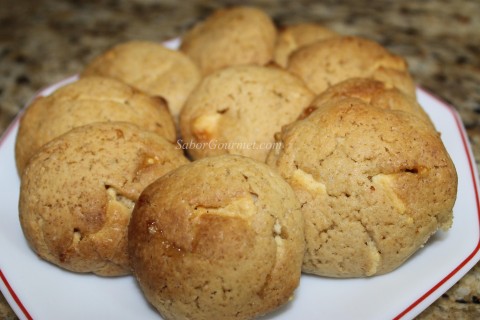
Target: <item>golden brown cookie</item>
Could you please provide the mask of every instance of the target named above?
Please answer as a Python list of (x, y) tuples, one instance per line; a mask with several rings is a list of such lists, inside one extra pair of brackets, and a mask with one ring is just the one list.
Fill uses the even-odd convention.
[(25, 236), (34, 251), (42, 258), (65, 269), (77, 272), (90, 272), (106, 276), (115, 276), (130, 273), (127, 251), (127, 228), (135, 202), (145, 187), (166, 173), (188, 162), (175, 145), (154, 133), (143, 130), (132, 124), (123, 122), (105, 122), (92, 124), (76, 128), (53, 140), (40, 149), (33, 157), (25, 169), (21, 184), (19, 207), (20, 221)]
[(131, 41), (117, 45), (97, 57), (87, 65), (81, 76), (97, 75), (115, 78), (128, 84), (153, 96), (160, 96), (166, 99), (171, 113), (176, 120), (181, 109), (185, 101), (190, 93), (200, 80), (200, 73), (197, 67), (191, 60), (191, 59), (181, 52), (169, 49), (158, 43), (143, 41)]
[(282, 67), (287, 67), (288, 59), (291, 53), (301, 47), (319, 41), (340, 36), (339, 34), (317, 23), (301, 23), (282, 27), (279, 31), (274, 50), (273, 60)]
[(113, 79), (100, 77), (86, 77), (59, 89), (49, 96), (36, 98), (31, 105), (27, 108), (20, 121), (19, 129), (16, 140), (15, 151), (17, 169), (20, 175), (23, 171), (29, 159), (46, 143), (66, 132), (73, 128), (94, 122), (111, 121), (124, 121), (133, 123), (144, 129), (155, 132), (170, 141), (175, 141), (176, 136), (174, 123), (164, 100), (158, 97), (151, 97), (123, 83)]
[(434, 126), (429, 117), (423, 109), (414, 98), (405, 94), (396, 88), (387, 88), (384, 82), (366, 78), (351, 78), (330, 87), (321, 94), (315, 98), (311, 106), (304, 111), (303, 118), (315, 110), (314, 106), (319, 106), (335, 99), (350, 98), (357, 98), (375, 107), (383, 109), (403, 111), (414, 115), (423, 120), (426, 124), (434, 129)]
[(313, 98), (313, 94), (309, 91), (300, 79), (279, 68), (255, 66), (251, 65), (230, 67), (218, 71), (204, 78), (188, 99), (180, 116), (180, 126), (184, 143), (193, 159), (228, 153), (244, 155), (263, 162), (271, 148), (275, 148), (274, 141), (274, 134), (280, 130), (282, 126), (294, 121), (309, 104)]
[(365, 78), (370, 78), (384, 82), (388, 88), (395, 87), (415, 98), (415, 86), (409, 73), (406, 61), (402, 58), (391, 53), (377, 43), (363, 38), (349, 36), (347, 37), (337, 37), (314, 43), (300, 48), (290, 55), (288, 63), (288, 70), (302, 78), (310, 89), (316, 94), (320, 94), (330, 86), (350, 78), (360, 77)]
[(218, 69), (228, 66), (250, 64), (264, 65), (271, 61), (277, 33), (274, 25), (270, 17), (260, 10), (252, 7), (236, 7), (232, 8), (217, 10), (204, 21), (196, 25), (184, 35), (180, 49), (188, 55), (200, 68), (202, 74), (207, 75)]
[(304, 247), (303, 218), (300, 212), (300, 205), (291, 188), (279, 175), (266, 165), (245, 157), (229, 155), (198, 160), (171, 172), (150, 185), (142, 194), (133, 212), (128, 234), (130, 257), (133, 271), (147, 299), (167, 319), (249, 319), (268, 312), (287, 302), (292, 295), (299, 282)]
[(448, 229), (452, 222), (452, 209), (456, 198), (457, 178), (455, 168), (437, 133), (414, 115), (402, 111), (381, 109), (355, 98), (333, 99), (318, 107), (311, 115), (284, 128), (279, 136), (284, 148), (270, 152), (267, 163), (276, 168), (293, 188), (302, 205), (302, 212), (305, 218), (306, 252), (303, 264), (303, 272), (333, 277), (360, 277), (386, 273), (398, 267), (427, 241), (439, 228)]

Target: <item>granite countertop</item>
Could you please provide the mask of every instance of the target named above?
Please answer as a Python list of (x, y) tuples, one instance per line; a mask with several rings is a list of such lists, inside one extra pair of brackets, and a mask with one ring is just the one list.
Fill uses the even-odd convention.
[[(299, 1), (274, 0), (244, 1), (196, 0), (182, 1), (168, 0), (164, 1), (142, 0), (126, 1), (105, 0), (65, 1), (31, 0), (3, 1), (0, 16), (0, 134), (4, 131), (28, 99), (39, 89), (76, 73), (93, 57), (116, 43), (131, 39), (140, 39), (160, 41), (179, 36), (197, 21), (204, 18), (215, 9), (223, 6), (244, 3), (255, 5), (267, 11), (277, 23), (282, 24), (304, 21), (317, 21), (341, 33), (364, 36), (377, 41), (408, 60), (412, 74), (418, 84), (455, 107), (459, 112), (467, 129), (478, 167), (480, 163), (480, 18), (480, 2), (475, 0), (383, 1), (368, 0), (324, 1), (303, 0)], [(480, 319), (480, 263), (451, 289), (420, 315), (417, 319)], [(0, 319), (17, 319), (4, 299), (0, 294)]]

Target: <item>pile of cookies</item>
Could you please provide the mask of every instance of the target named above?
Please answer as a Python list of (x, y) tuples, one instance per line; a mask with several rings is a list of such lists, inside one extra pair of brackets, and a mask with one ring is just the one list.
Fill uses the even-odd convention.
[(141, 40), (120, 44), (94, 59), (81, 73), (80, 79), (32, 102), (21, 118), (16, 144), (16, 162), (21, 181), (19, 210), (22, 229), (33, 250), (43, 259), (72, 272), (90, 272), (104, 276), (118, 276), (133, 273), (149, 302), (167, 319), (249, 319), (270, 312), (290, 300), (299, 283), (301, 272), (340, 278), (372, 276), (389, 272), (400, 266), (439, 229), (447, 230), (452, 222), (452, 209), (456, 198), (457, 180), (456, 170), (432, 122), (416, 101), (415, 87), (405, 61), (371, 40), (341, 35), (316, 24), (301, 24), (277, 28), (265, 13), (249, 6), (219, 10), (184, 34), (179, 51)]

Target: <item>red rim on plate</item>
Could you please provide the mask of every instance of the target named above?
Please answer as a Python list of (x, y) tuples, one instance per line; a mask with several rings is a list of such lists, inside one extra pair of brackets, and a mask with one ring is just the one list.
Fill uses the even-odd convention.
[[(439, 105), (445, 107), (452, 115), (454, 119), (461, 137), (465, 153), (466, 153), (469, 166), (469, 169), (474, 189), (476, 209), (479, 227), (480, 229), (480, 199), (478, 191), (476, 168), (473, 163), (474, 162), (472, 152), (468, 140), (467, 135), (458, 112), (451, 106), (447, 104), (423, 88), (419, 89), (431, 98), (437, 101)], [(400, 319), (411, 311), (429, 296), (443, 285), (464, 267), (467, 263), (471, 261), (475, 255), (480, 251), (480, 236), (477, 243), (477, 244), (472, 252), (453, 270), (440, 281), (395, 317), (394, 320)]]

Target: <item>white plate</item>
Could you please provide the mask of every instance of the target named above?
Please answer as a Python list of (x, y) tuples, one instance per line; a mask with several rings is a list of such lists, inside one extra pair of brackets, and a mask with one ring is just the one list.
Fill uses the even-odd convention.
[[(450, 107), (422, 89), (417, 89), (418, 99), (442, 134), (442, 139), (456, 166), (459, 180), (458, 196), (454, 210), (454, 225), (447, 233), (439, 232), (418, 252), (397, 270), (386, 275), (362, 279), (332, 279), (303, 275), (293, 302), (265, 318), (286, 319), (384, 319), (410, 319), (417, 315), (462, 277), (480, 258), (480, 218), (478, 180), (475, 163), (465, 130), (457, 113)], [(133, 277), (103, 278), (97, 276), (76, 274), (62, 270), (38, 258), (29, 247), (23, 236), (18, 217), (19, 179), (16, 172), (14, 157), (14, 144), (18, 126), (18, 116), (4, 134), (0, 141), (0, 289), (20, 319), (160, 319), (159, 315), (147, 303)], [(75, 76), (38, 93), (45, 96), (60, 86), (76, 80)], [(174, 49), (179, 43), (175, 41), (167, 44)]]

